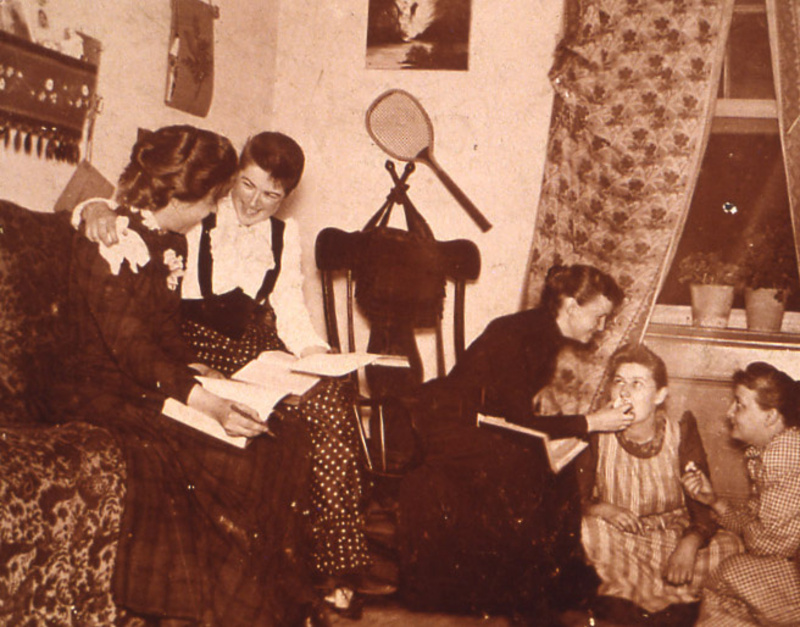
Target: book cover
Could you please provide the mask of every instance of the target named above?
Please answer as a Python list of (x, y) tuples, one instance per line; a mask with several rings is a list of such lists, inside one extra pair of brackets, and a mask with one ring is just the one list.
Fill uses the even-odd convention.
[(554, 473), (558, 473), (588, 446), (587, 442), (578, 438), (566, 438), (552, 439), (545, 433), (532, 428), (507, 421), (503, 418), (478, 414), (477, 419), (477, 426), (498, 429), (508, 432), (520, 433), (541, 440), (548, 457), (549, 464)]
[(219, 422), (212, 417), (200, 411), (186, 405), (172, 398), (167, 398), (162, 409), (162, 414), (183, 424), (239, 448), (245, 448), (249, 442), (249, 438), (242, 436), (229, 436)]

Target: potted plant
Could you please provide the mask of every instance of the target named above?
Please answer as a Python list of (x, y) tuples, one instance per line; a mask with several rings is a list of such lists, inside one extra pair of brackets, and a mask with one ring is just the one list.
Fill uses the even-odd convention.
[(757, 234), (747, 238), (743, 262), (743, 271), (745, 306), (748, 329), (773, 332), (780, 331), (787, 298), (798, 287), (797, 261), (792, 237), (779, 233), (775, 227), (768, 227)]
[(693, 252), (683, 258), (679, 265), (679, 282), (689, 284), (691, 295), (693, 324), (697, 326), (723, 328), (727, 326), (733, 303), (735, 288), (741, 284), (741, 268), (735, 264), (723, 261), (718, 252)]

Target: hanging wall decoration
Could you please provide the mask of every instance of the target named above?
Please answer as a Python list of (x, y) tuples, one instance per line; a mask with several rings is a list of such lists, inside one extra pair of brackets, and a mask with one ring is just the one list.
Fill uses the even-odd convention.
[(0, 140), (5, 147), (50, 159), (75, 163), (80, 159), (80, 143), (87, 114), (94, 105), (97, 74), (97, 66), (43, 47), (10, 34), (0, 31)]
[(367, 69), (448, 70), (468, 70), (469, 39), (472, 0), (369, 0), (366, 63)]
[(172, 20), (168, 58), (168, 66), (165, 102), (169, 106), (203, 118), (208, 114), (213, 96), (214, 68), (213, 23), (219, 16), (219, 8), (200, 0), (172, 0)]

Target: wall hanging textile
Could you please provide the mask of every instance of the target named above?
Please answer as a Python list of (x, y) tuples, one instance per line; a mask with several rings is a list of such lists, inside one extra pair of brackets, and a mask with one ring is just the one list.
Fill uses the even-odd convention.
[(602, 388), (606, 359), (623, 342), (640, 340), (664, 275), (663, 268), (668, 268), (686, 218), (710, 128), (710, 119), (733, 8), (733, 0), (632, 1), (610, 0), (571, 0), (568, 4), (569, 23), (550, 75), (556, 93), (534, 236), (522, 305), (528, 307), (536, 305), (548, 267), (556, 263), (589, 263), (614, 275), (627, 295), (620, 311), (602, 338), (588, 370), (592, 393), (581, 399), (582, 409), (587, 409)]
[(213, 23), (219, 16), (219, 8), (200, 0), (172, 0), (172, 21), (170, 33), (167, 80), (165, 103), (169, 106), (203, 118), (208, 114), (212, 101), (214, 81), (214, 46)]
[(5, 147), (32, 153), (44, 158), (77, 163), (80, 157), (80, 146), (85, 119), (94, 103), (97, 74), (97, 66), (40, 46), (0, 31), (0, 136)]

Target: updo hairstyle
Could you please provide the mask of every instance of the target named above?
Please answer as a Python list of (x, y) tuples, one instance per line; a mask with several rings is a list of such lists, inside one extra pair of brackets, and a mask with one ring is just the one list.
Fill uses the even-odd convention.
[(254, 164), (271, 175), (274, 180), (281, 184), (286, 195), (293, 191), (300, 181), (304, 168), (305, 159), (303, 151), (294, 139), (284, 134), (277, 132), (263, 132), (249, 138), (241, 152), (240, 159), (240, 169)]
[(188, 202), (199, 201), (212, 191), (216, 199), (227, 193), (237, 166), (236, 152), (228, 139), (213, 132), (188, 125), (176, 125), (161, 128), (153, 132), (140, 133), (140, 137), (133, 147), (129, 163), (122, 172), (118, 182), (117, 201), (141, 209), (157, 210), (164, 207), (173, 199)]
[(555, 265), (550, 268), (547, 274), (541, 300), (541, 306), (545, 307), (553, 316), (557, 316), (565, 298), (570, 297), (575, 298), (579, 305), (584, 305), (598, 296), (604, 296), (610, 301), (615, 309), (622, 302), (624, 295), (621, 289), (612, 277), (592, 266), (580, 264), (572, 265)]

